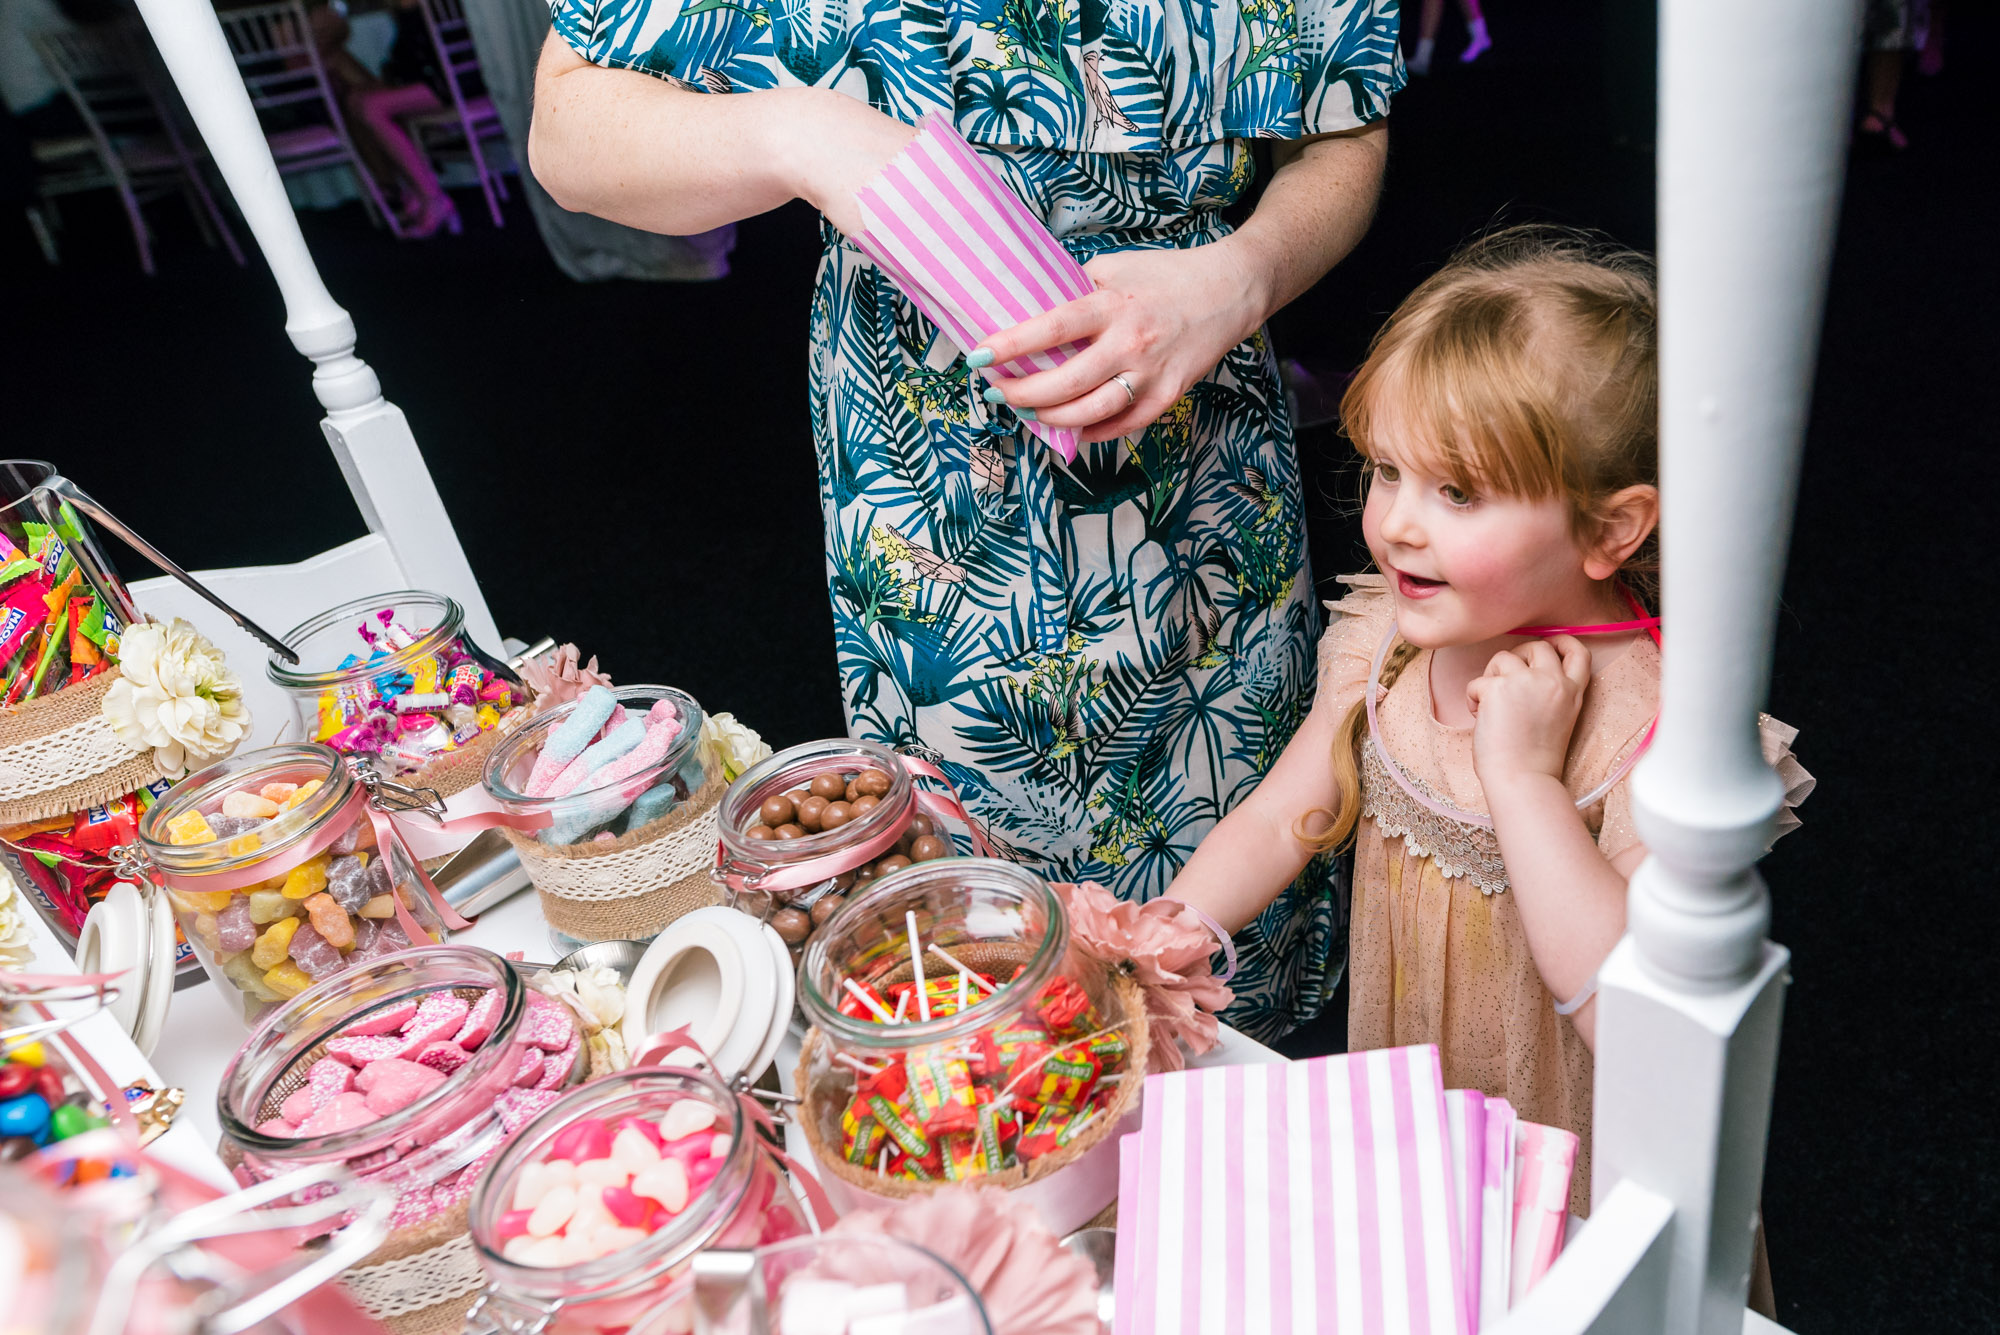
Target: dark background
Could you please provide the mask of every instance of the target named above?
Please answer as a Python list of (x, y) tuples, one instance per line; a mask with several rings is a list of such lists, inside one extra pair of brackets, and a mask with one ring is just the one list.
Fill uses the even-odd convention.
[[(1821, 781), (1797, 832), (1764, 863), (1775, 901), (1773, 935), (1795, 952), (1764, 1197), (1780, 1318), (1799, 1331), (2000, 1330), (1993, 1058), (1995, 802), (1992, 623), (1995, 611), (1997, 225), (1995, 22), (1988, 10), (1954, 4), (1943, 76), (1904, 82), (1905, 154), (1857, 152), (1850, 168), (1779, 632), (1770, 710), (1803, 730), (1796, 751)], [(356, 208), (303, 217), (308, 240), (391, 398), (407, 412), (499, 624), (512, 636), (574, 639), (622, 680), (667, 680), (759, 727), (778, 746), (841, 732), (805, 405), (805, 309), (817, 251), (813, 217), (800, 205), (743, 224), (734, 277), (707, 286), (574, 285), (556, 273), (518, 202), (497, 234), (465, 195), (466, 234), (405, 245), (369, 228)], [(0, 362), (0, 433), (6, 454), (49, 457), (188, 567), (293, 561), (361, 533), (359, 517), (316, 427), (320, 412), (267, 272), (203, 249), (177, 204), (155, 206), (161, 275), (143, 281), (109, 200), (67, 203), (66, 265), (45, 270), (17, 220), (0, 217), (0, 301), (11, 346)], [(1458, 242), (1494, 222), (1536, 219), (1600, 228), (1640, 248), (1653, 244), (1647, 18), (1614, 3), (1603, 19), (1573, 1), (1490, 0), (1495, 51), (1461, 70), (1457, 18), (1447, 17), (1436, 73), (1396, 100), (1387, 192), (1370, 237), (1337, 271), (1273, 322), (1279, 354), (1338, 372), (1353, 366), (1383, 315)], [(1324, 427), (1302, 435), (1315, 570), (1324, 580), (1363, 563), (1346, 446)], [(1324, 1051), (1342, 1032), (1332, 1016), (1289, 1047)]]

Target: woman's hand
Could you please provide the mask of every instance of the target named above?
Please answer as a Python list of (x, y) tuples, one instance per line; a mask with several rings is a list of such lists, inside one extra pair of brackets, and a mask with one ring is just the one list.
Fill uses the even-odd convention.
[(796, 194), (814, 206), (845, 235), (864, 230), (855, 194), (916, 137), (918, 130), (879, 112), (857, 98), (824, 90), (810, 90), (807, 112), (786, 129), (788, 153), (797, 182)]
[(1467, 701), (1475, 716), (1473, 743), (1475, 770), (1491, 801), (1492, 790), (1525, 775), (1546, 775), (1560, 781), (1565, 768), (1570, 738), (1591, 677), (1590, 650), (1576, 637), (1560, 635), (1497, 653), (1489, 662), (1484, 675), (1467, 685)]
[(1091, 346), (1055, 369), (997, 383), (1007, 403), (1052, 426), (1080, 428), (1085, 443), (1131, 436), (1158, 418), (1264, 320), (1263, 286), (1227, 238), (1189, 250), (1124, 251), (1099, 256), (1084, 268), (1098, 290), (999, 333), (982, 344), (994, 365), (1067, 343), (1088, 340)]

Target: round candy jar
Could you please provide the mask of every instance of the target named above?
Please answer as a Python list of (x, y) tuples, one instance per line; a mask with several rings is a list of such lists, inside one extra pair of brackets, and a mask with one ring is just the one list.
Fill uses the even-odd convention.
[(471, 1239), (490, 1282), (477, 1312), (501, 1331), (583, 1335), (623, 1331), (674, 1292), (695, 1253), (708, 1248), (753, 1248), (809, 1233), (805, 1213), (735, 1096), (710, 1075), (687, 1070), (647, 1067), (607, 1075), (574, 1091), (523, 1129), (482, 1175), (471, 1202)]
[(951, 833), (937, 817), (922, 809), (913, 777), (896, 752), (866, 741), (831, 740), (804, 744), (773, 755), (741, 774), (723, 798), (719, 815), (720, 853), (715, 875), (735, 908), (769, 922), (799, 959), (808, 940), (839, 911), (849, 895), (907, 866), (952, 855)]
[(367, 810), (369, 794), (337, 752), (322, 744), (293, 744), (243, 753), (213, 765), (176, 785), (140, 819), (139, 844), (161, 876), (183, 932), (209, 975), (241, 996), (249, 1018), (342, 970), (412, 944), (425, 945), (442, 939), (442, 926), (409, 861), (394, 847), (380, 849)]
[[(468, 1202), (481, 1170), (499, 1154), (506, 1139), (560, 1099), (588, 1067), (580, 1027), (567, 1006), (530, 988), (515, 965), (476, 947), (444, 946), (414, 950), (350, 969), (295, 997), (266, 1017), (226, 1068), (217, 1099), (225, 1153), (241, 1180), (262, 1180), (307, 1163), (341, 1160), (357, 1175), (398, 1193), (390, 1238), (346, 1277), (347, 1292), (373, 1316), (408, 1321), (449, 1303), (460, 1317), (483, 1278), (464, 1241)], [(413, 1315), (411, 1295), (431, 1301)]]
[[(902, 1197), (939, 1182), (983, 1179), (1004, 1187), (1018, 1187), (1066, 1168), (1104, 1140), (1135, 1100), (1143, 1077), (1147, 1034), (1143, 1002), (1136, 983), (1072, 948), (1065, 909), (1048, 884), (1028, 870), (992, 859), (946, 859), (896, 872), (853, 898), (814, 936), (806, 951), (798, 990), (810, 1025), (800, 1065), (801, 1122), (837, 1204), (847, 1209), (876, 1197)], [(1115, 1163), (1102, 1199), (1068, 1201), (1086, 1220), (1115, 1195)]]
[(463, 610), (452, 598), (408, 589), (341, 604), (293, 628), (282, 637), (299, 655), (296, 665), (272, 658), (266, 667), (270, 679), (290, 695), (300, 735), (345, 753), (374, 756), (385, 775), (421, 773), (420, 782), (446, 797), (477, 783), (487, 748), (496, 732), (521, 720), (529, 691), (503, 663), (480, 651), (463, 631)]
[[(699, 741), (705, 714), (692, 696), (662, 685), (593, 688), (576, 700), (542, 712), (494, 747), (481, 778), (486, 794), (509, 818), (508, 836), (538, 892), (559, 953), (604, 940), (649, 940), (676, 918), (716, 902), (709, 867), (715, 846), (714, 815), (725, 788), (721, 774), (704, 755)], [(567, 783), (560, 762), (543, 760), (550, 748), (590, 771), (575, 783)], [(618, 751), (612, 737), (644, 735), (632, 750)], [(592, 748), (609, 745), (605, 760), (592, 761)]]

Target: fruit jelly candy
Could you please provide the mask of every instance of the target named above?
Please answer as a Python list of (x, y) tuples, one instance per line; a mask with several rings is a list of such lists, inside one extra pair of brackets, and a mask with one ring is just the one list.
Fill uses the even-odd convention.
[(357, 910), (356, 916), (364, 920), (378, 920), (385, 923), (395, 915), (395, 901), (392, 893), (375, 894)]
[(417, 1063), (449, 1075), (462, 1067), (471, 1060), (471, 1054), (455, 1042), (441, 1040), (427, 1045), (415, 1058)]
[(548, 1055), (545, 1061), (543, 1074), (535, 1085), (537, 1089), (560, 1089), (568, 1080), (575, 1067), (577, 1058), (583, 1046), (583, 1037), (579, 1030), (568, 1046), (560, 1051)]
[(503, 995), (499, 989), (487, 989), (472, 1006), (464, 1023), (452, 1041), (459, 1047), (469, 1052), (483, 1044), (496, 1026), (504, 1004)]
[(528, 1009), (521, 1026), (521, 1040), (546, 1051), (560, 1051), (569, 1045), (577, 1027), (571, 1012), (564, 1004), (539, 992), (528, 993)]
[(211, 818), (209, 823), (215, 837), (221, 839), (231, 839), (250, 832), (263, 824), (262, 820), (254, 817), (225, 815)]
[(354, 926), (346, 910), (329, 894), (322, 892), (302, 901), (312, 926), (326, 942), (337, 949), (350, 948), (354, 942)]
[(351, 1065), (358, 1067), (386, 1058), (403, 1056), (410, 1048), (408, 1040), (399, 1033), (382, 1035), (341, 1035), (328, 1040), (325, 1046), (328, 1053)]
[(409, 998), (396, 1001), (371, 1012), (362, 1019), (345, 1026), (342, 1030), (343, 1036), (359, 1037), (397, 1033), (417, 1014), (418, 1000)]
[(300, 926), (300, 922), (294, 918), (285, 918), (273, 923), (258, 938), (251, 952), (252, 961), (260, 968), (268, 970), (276, 966), (287, 957), (290, 941)]
[(170, 842), (175, 845), (184, 845), (211, 842), (216, 836), (199, 810), (190, 810), (168, 821), (167, 826)]
[(388, 1058), (369, 1063), (361, 1068), (356, 1079), (357, 1088), (364, 1092), (369, 1110), (380, 1116), (386, 1116), (411, 1105), (445, 1082), (446, 1074), (433, 1068), (399, 1058)]
[(230, 817), (247, 817), (265, 819), (276, 816), (279, 812), (278, 804), (255, 793), (244, 789), (228, 794), (222, 802), (221, 814)]
[(229, 952), (250, 949), (259, 935), (257, 925), (252, 915), (250, 902), (247, 897), (235, 896), (230, 904), (217, 915), (218, 948)]
[(264, 970), (256, 966), (249, 951), (245, 951), (220, 957), (225, 976), (242, 991), (261, 1001), (274, 1001), (282, 999), (280, 994), (268, 987), (263, 980)]
[(308, 1070), (306, 1087), (312, 1096), (312, 1102), (315, 1109), (323, 1107), (339, 1095), (355, 1088), (355, 1070), (336, 1057), (322, 1057)]
[(216, 913), (227, 907), (234, 897), (233, 891), (203, 891), (176, 889), (171, 894), (188, 908), (197, 912)]
[(266, 924), (294, 916), (300, 911), (297, 901), (288, 899), (277, 890), (254, 890), (248, 897), (250, 917), (253, 923)]
[(451, 991), (429, 993), (422, 1001), (417, 1012), (403, 1028), (402, 1033), (416, 1051), (432, 1042), (450, 1038), (461, 1028), (470, 1010), (470, 1003)]
[(261, 846), (261, 837), (255, 833), (243, 833), (227, 840), (224, 845), (225, 853), (231, 856), (239, 856), (257, 851)]
[(299, 785), (287, 782), (275, 781), (261, 786), (258, 792), (260, 796), (272, 802), (282, 804), (296, 792)]
[(361, 831), (369, 827), (369, 823), (363, 819), (355, 821), (339, 834), (329, 846), (329, 854), (336, 856), (352, 856), (361, 846)]
[(381, 856), (370, 855), (366, 859), (363, 871), (364, 884), (368, 886), (373, 894), (379, 895), (392, 893), (394, 888), (393, 879), (387, 859)]
[(544, 1068), (545, 1060), (544, 1054), (538, 1049), (524, 1046), (521, 1050), (517, 1071), (511, 1083), (516, 1087), (533, 1088), (537, 1085)]
[(293, 933), (288, 950), (291, 960), (304, 972), (315, 980), (327, 977), (341, 969), (345, 963), (338, 948), (323, 938), (312, 925), (308, 924)]
[(318, 1110), (319, 1105), (314, 1101), (312, 1091), (307, 1087), (301, 1087), (286, 1098), (280, 1109), (280, 1115), (286, 1120), (294, 1124), (301, 1123)]
[[(319, 791), (323, 785), (323, 780), (314, 778), (298, 786), (294, 792), (280, 802), (281, 807), (285, 810), (295, 809), (304, 803)], [(357, 824), (366, 824), (366, 822), (357, 822)]]
[(291, 960), (287, 959), (264, 973), (263, 980), (266, 986), (285, 998), (296, 995), (312, 985), (314, 979)]
[(349, 956), (351, 961), (360, 962), (372, 958), (375, 952), (374, 947), (379, 936), (380, 924), (375, 920), (363, 918), (356, 923), (356, 943)]
[(495, 1108), (501, 1122), (503, 1132), (510, 1136), (561, 1098), (561, 1093), (553, 1091), (510, 1089), (503, 1092), (495, 1101)]
[(328, 892), (344, 911), (353, 913), (377, 893), (367, 882), (361, 861), (353, 855), (332, 857), (328, 869)]
[(327, 882), (327, 869), (330, 860), (328, 855), (323, 853), (291, 869), (281, 891), (288, 899), (303, 900), (325, 889)]

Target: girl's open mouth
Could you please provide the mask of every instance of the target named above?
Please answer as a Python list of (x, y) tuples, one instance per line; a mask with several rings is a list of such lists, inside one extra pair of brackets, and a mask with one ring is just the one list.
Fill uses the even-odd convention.
[(1437, 580), (1425, 579), (1399, 570), (1395, 572), (1399, 592), (1405, 597), (1420, 599), (1432, 596), (1446, 587), (1446, 582)]

